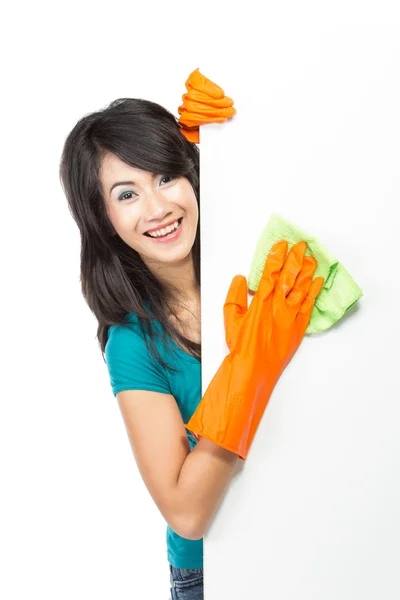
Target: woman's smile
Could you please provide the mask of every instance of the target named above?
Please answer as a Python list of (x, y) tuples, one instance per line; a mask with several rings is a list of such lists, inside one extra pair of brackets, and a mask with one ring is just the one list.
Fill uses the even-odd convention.
[(180, 236), (182, 229), (183, 217), (177, 220), (170, 226), (165, 228), (161, 228), (144, 234), (151, 239), (151, 241), (159, 243), (166, 243), (171, 242), (177, 240)]

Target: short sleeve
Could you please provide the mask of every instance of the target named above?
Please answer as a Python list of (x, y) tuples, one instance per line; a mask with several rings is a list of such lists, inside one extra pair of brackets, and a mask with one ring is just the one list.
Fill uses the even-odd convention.
[(114, 396), (119, 392), (125, 390), (142, 390), (155, 391), (170, 394), (171, 392), (168, 379), (163, 366), (151, 358), (145, 341), (138, 332), (129, 327), (111, 326), (109, 330), (108, 339), (105, 349), (105, 357), (110, 379), (110, 382)]

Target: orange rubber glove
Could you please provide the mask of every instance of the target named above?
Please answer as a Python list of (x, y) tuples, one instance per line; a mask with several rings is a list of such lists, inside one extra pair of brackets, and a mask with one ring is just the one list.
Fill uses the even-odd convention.
[(224, 306), (224, 317), (226, 340), (230, 353), (226, 356), (191, 418), (185, 426), (198, 440), (201, 435), (245, 459), (270, 396), (282, 372), (298, 348), (306, 330), (316, 298), (321, 291), (324, 281), (322, 277), (312, 279), (318, 262), (312, 257), (304, 255), (307, 245), (304, 241), (296, 243), (287, 254), (288, 243), (283, 240), (273, 246), (267, 258), (261, 281), (249, 307), (247, 301), (247, 282), (245, 277), (238, 275), (233, 278)]
[(198, 68), (189, 75), (185, 85), (188, 93), (182, 96), (183, 103), (178, 109), (180, 116), (178, 120), (182, 127), (181, 132), (190, 142), (199, 143), (199, 125), (213, 122), (222, 123), (236, 114), (236, 110), (233, 106), (233, 100), (225, 95), (223, 89), (200, 73)]

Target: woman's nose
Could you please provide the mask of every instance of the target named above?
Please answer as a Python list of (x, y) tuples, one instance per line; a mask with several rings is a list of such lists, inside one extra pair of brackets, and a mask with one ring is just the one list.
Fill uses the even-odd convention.
[(149, 221), (162, 218), (171, 211), (171, 207), (168, 201), (165, 200), (161, 195), (157, 194), (153, 194), (147, 197), (146, 218)]

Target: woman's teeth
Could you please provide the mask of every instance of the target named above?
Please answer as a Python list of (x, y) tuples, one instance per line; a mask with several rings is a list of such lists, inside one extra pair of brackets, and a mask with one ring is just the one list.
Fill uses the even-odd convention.
[(179, 219), (176, 222), (169, 226), (156, 231), (148, 232), (146, 234), (152, 237), (159, 237), (164, 236), (168, 234), (177, 229), (180, 223)]

